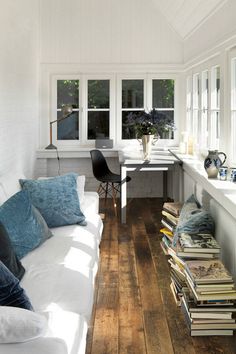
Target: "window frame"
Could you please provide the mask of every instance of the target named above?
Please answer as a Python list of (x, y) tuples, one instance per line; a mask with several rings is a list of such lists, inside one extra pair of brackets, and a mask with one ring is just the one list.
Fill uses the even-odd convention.
[[(219, 149), (220, 143), (220, 129), (221, 121), (220, 123), (221, 105), (221, 69), (220, 65), (215, 65), (211, 67), (210, 86), (210, 96), (209, 117), (209, 139), (208, 144), (210, 149)], [(219, 72), (220, 76), (219, 78), (220, 82), (219, 91), (219, 98), (217, 98), (217, 69), (219, 68)], [(218, 113), (218, 118), (217, 116)]]
[[(180, 111), (179, 110), (178, 102), (179, 86), (179, 75), (174, 73), (169, 74), (163, 73), (155, 73), (139, 74), (137, 73), (133, 74), (121, 73), (117, 75), (117, 111), (116, 109), (117, 117), (117, 122), (116, 126), (117, 132), (117, 143), (119, 146), (123, 146), (127, 145), (127, 143), (136, 145), (140, 143), (135, 139), (122, 139), (122, 80), (136, 80), (140, 79), (144, 80), (144, 110), (149, 112), (152, 108), (152, 80), (174, 80), (174, 108), (164, 108), (159, 110), (174, 110), (174, 122), (177, 129), (179, 124), (176, 112)], [(156, 146), (165, 148), (167, 146), (177, 146), (179, 139), (178, 134), (174, 133), (174, 139), (158, 139)], [(129, 109), (132, 111), (133, 109)]]
[(58, 140), (57, 137), (57, 123), (52, 124), (52, 139), (55, 145), (60, 148), (70, 146), (74, 147), (81, 143), (81, 138), (82, 134), (81, 129), (81, 121), (82, 105), (80, 89), (81, 85), (81, 81), (82, 79), (80, 75), (65, 74), (62, 75), (53, 75), (52, 80), (52, 91), (51, 108), (50, 117), (51, 117), (50, 121), (53, 121), (57, 120), (57, 112), (59, 111), (57, 107), (57, 81), (60, 80), (78, 80), (79, 82), (79, 109), (73, 109), (73, 111), (78, 111), (79, 113), (79, 120), (78, 124), (79, 128), (79, 139), (73, 140)]
[(230, 61), (230, 93), (231, 91), (230, 98), (230, 152), (229, 150), (230, 160), (231, 164), (235, 166), (236, 164), (236, 112), (236, 50), (235, 50), (231, 52)]
[(110, 80), (110, 86), (109, 84), (110, 94), (110, 101), (109, 131), (109, 135), (110, 139), (115, 139), (115, 127), (114, 120), (111, 118), (114, 116), (115, 108), (115, 82), (114, 75), (110, 74), (89, 74), (71, 74), (53, 75), (51, 82), (52, 82), (51, 99), (50, 121), (53, 121), (57, 119), (57, 80), (79, 80), (79, 109), (72, 109), (79, 112), (79, 140), (57, 140), (57, 123), (52, 125), (52, 135), (53, 141), (57, 147), (62, 148), (84, 146), (94, 146), (95, 142), (95, 139), (88, 139), (88, 109), (87, 105), (88, 95), (88, 80)]

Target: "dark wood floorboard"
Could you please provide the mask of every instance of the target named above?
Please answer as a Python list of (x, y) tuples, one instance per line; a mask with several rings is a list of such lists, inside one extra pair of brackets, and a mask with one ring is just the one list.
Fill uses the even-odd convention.
[(191, 337), (179, 307), (177, 307), (170, 290), (169, 266), (167, 260), (160, 247), (161, 212), (163, 203), (161, 198), (147, 198), (143, 199), (133, 199), (129, 201), (127, 213), (127, 223), (123, 226), (119, 221), (119, 214), (115, 217), (111, 200), (107, 200), (106, 206), (101, 199), (100, 206), (100, 211), (105, 214), (103, 236), (100, 248), (101, 253), (99, 270), (97, 275), (93, 314), (88, 333), (86, 354), (208, 354), (236, 354), (236, 334), (232, 337)]

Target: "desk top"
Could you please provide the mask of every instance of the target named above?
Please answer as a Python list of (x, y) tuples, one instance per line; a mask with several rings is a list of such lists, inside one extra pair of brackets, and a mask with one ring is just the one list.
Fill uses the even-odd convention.
[(151, 154), (151, 158), (150, 161), (147, 161), (143, 160), (142, 155), (142, 150), (137, 148), (129, 149), (123, 148), (125, 149), (120, 150), (119, 153), (119, 160), (120, 164), (125, 165), (143, 165), (147, 166), (154, 165), (172, 165), (175, 163), (180, 163), (180, 160), (173, 155), (170, 151), (166, 150), (159, 150), (153, 149)]

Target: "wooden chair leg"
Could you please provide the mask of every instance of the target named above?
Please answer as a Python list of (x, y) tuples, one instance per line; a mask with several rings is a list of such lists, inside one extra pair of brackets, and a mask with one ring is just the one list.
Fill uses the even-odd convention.
[(106, 183), (105, 199), (105, 203), (106, 205), (108, 191), (108, 187), (109, 183), (107, 182)]
[(112, 183), (112, 192), (113, 202), (115, 214), (116, 218), (117, 216), (117, 212), (116, 197), (116, 191), (114, 187), (114, 183)]

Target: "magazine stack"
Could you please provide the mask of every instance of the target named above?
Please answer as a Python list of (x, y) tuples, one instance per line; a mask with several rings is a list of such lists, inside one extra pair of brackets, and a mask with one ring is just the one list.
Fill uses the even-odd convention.
[(183, 291), (182, 303), (181, 305), (191, 332), (191, 336), (226, 335), (233, 335), (233, 330), (236, 330), (236, 325), (234, 315), (236, 311), (235, 303), (236, 297), (236, 289), (231, 275), (227, 270), (222, 262), (218, 259), (212, 259), (208, 260), (187, 260), (185, 263), (185, 269), (184, 271), (188, 289), (184, 288)]

